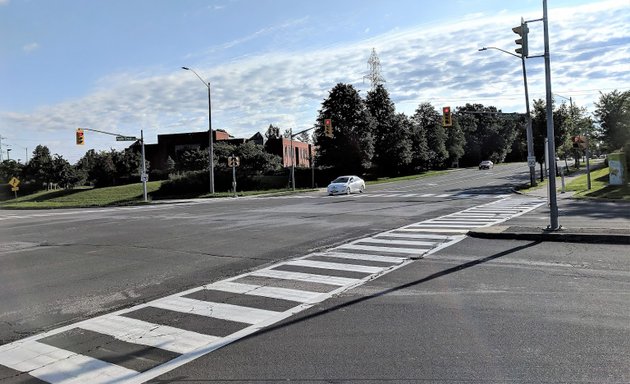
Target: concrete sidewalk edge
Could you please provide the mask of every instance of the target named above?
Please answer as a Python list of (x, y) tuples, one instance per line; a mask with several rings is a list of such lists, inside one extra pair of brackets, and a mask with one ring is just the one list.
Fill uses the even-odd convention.
[(557, 231), (548, 231), (538, 228), (526, 228), (518, 227), (501, 226), (497, 227), (479, 228), (466, 233), (469, 237), (491, 239), (502, 239), (517, 240), (567, 242), (580, 243), (603, 244), (613, 244), (630, 245), (630, 231), (621, 231), (613, 233), (609, 230), (605, 233), (600, 233), (601, 229), (593, 229), (590, 233), (588, 229), (578, 231), (569, 231), (561, 229)]

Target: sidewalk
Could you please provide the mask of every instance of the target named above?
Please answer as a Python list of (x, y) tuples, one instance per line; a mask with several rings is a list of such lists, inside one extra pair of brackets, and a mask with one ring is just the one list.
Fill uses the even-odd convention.
[[(573, 192), (560, 193), (558, 190), (557, 195), (559, 230), (551, 231), (547, 230), (550, 220), (550, 212), (547, 204), (527, 214), (506, 221), (503, 225), (476, 229), (471, 231), (467, 234), (472, 237), (492, 239), (505, 239), (586, 243), (601, 243), (630, 245), (630, 206), (629, 202), (588, 199), (572, 199)], [(541, 198), (546, 202), (548, 197), (547, 187), (542, 187), (523, 195)], [(565, 178), (566, 184), (579, 175)]]

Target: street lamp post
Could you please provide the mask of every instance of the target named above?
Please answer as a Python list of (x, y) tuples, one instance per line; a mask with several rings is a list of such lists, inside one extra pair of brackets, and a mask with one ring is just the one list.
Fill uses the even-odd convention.
[(208, 148), (209, 156), (209, 173), (210, 193), (213, 194), (215, 193), (214, 184), (214, 170), (213, 147), (213, 136), (211, 118), (211, 88), (210, 83), (203, 80), (196, 71), (190, 68), (186, 67), (180, 67), (183, 69), (188, 71), (192, 71), (208, 89), (208, 104), (209, 144), (209, 150)]
[(517, 55), (508, 51), (495, 47), (484, 47), (478, 50), (483, 51), (490, 49), (498, 50), (521, 59), (524, 84), (524, 88), (526, 105), (526, 131), (527, 143), (528, 159), (530, 174), (530, 186), (532, 187), (536, 186), (535, 169), (535, 165), (532, 165), (530, 159), (535, 158), (533, 146), (533, 135), (529, 101), (527, 78), (525, 62), (525, 56), (521, 55)]

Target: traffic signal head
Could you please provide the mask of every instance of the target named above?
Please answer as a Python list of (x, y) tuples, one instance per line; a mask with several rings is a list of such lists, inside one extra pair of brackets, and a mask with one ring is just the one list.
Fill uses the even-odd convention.
[(79, 145), (84, 145), (84, 132), (82, 129), (78, 128), (76, 131), (76, 144)]
[(452, 126), (452, 117), (451, 110), (450, 106), (446, 106), (444, 107), (443, 108), (443, 125), (444, 127), (448, 127)]
[(527, 24), (521, 18), (521, 23), (519, 26), (512, 28), (513, 32), (519, 35), (521, 37), (515, 41), (516, 44), (521, 46), (514, 51), (523, 57), (528, 57), (528, 34), (529, 30)]
[(333, 130), (332, 123), (331, 119), (324, 119), (324, 127), (325, 135), (332, 138), (333, 136)]

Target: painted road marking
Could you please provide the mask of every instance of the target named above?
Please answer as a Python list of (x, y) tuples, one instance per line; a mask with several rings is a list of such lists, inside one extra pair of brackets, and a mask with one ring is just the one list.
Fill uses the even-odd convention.
[[(195, 288), (130, 308), (70, 325), (8, 344), (0, 346), (0, 364), (49, 383), (110, 383), (141, 384), (261, 329), (285, 319), (333, 296), (411, 263), (411, 259), (426, 256), (464, 239), (467, 231), (477, 227), (495, 225), (544, 205), (541, 200), (525, 198), (511, 198), (497, 201), (356, 240), (330, 249), (289, 260), (258, 270)], [(137, 346), (146, 346), (171, 353), (154, 352), (162, 360), (150, 362), (157, 365), (144, 371), (132, 369), (46, 344), (50, 339), (73, 350), (75, 344), (68, 344), (69, 340), (88, 332), (119, 340), (130, 350), (142, 350)], [(129, 360), (141, 360), (139, 356), (129, 356)], [(280, 308), (280, 311), (262, 308)], [(99, 336), (95, 340), (108, 338)]]

